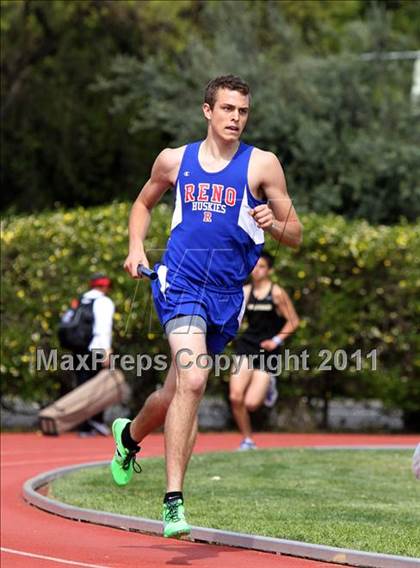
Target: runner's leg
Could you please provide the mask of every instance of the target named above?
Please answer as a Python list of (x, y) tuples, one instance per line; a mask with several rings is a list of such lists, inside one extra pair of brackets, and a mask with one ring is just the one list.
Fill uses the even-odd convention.
[[(117, 419), (113, 425), (113, 434), (117, 449), (112, 461), (111, 469), (114, 480), (118, 485), (125, 485), (131, 480), (134, 469), (134, 462), (130, 461), (130, 465), (124, 468), (124, 461), (129, 454), (130, 450), (134, 451), (133, 457), (139, 449), (136, 445), (148, 434), (164, 423), (167, 410), (174, 394), (176, 382), (176, 365), (172, 363), (163, 387), (149, 396), (144, 405), (132, 423), (126, 419)], [(197, 424), (195, 420), (188, 444), (188, 460), (191, 455), (195, 440), (197, 431)], [(129, 426), (131, 441), (124, 440), (124, 431)]]
[[(206, 386), (209, 370), (197, 367), (197, 356), (207, 353), (205, 335), (200, 328), (193, 325), (188, 325), (169, 332), (168, 338), (172, 354), (177, 363), (176, 389), (166, 416), (165, 427), (165, 448), (167, 483), (167, 492), (182, 491), (185, 473), (195, 439), (197, 420), (197, 410)], [(188, 353), (179, 354), (182, 349), (189, 349)]]
[(130, 434), (134, 441), (140, 442), (150, 433), (160, 426), (164, 424), (167, 411), (175, 392), (176, 382), (176, 370), (175, 363), (172, 362), (163, 387), (149, 395), (142, 408), (132, 422), (130, 426)]
[(247, 438), (251, 438), (252, 434), (251, 424), (249, 414), (245, 404), (245, 394), (250, 384), (253, 372), (253, 369), (248, 368), (248, 357), (243, 357), (240, 363), (239, 369), (231, 375), (229, 389), (230, 387), (230, 400), (233, 414), (238, 427), (244, 439)]
[(270, 380), (270, 376), (267, 372), (259, 370), (254, 370), (252, 375), (252, 379), (248, 388), (246, 392), (245, 397), (244, 403), (246, 408), (249, 412), (253, 412), (257, 410), (262, 405), (266, 395)]

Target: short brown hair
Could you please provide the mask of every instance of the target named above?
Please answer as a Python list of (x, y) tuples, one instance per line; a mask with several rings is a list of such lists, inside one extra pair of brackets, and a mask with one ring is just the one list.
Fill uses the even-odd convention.
[(250, 89), (248, 84), (239, 77), (230, 74), (217, 77), (211, 80), (207, 85), (205, 89), (204, 102), (208, 104), (212, 109), (214, 106), (218, 89), (228, 89), (233, 91), (237, 91), (244, 95), (248, 95), (250, 98)]
[(268, 267), (269, 268), (271, 269), (273, 267), (274, 263), (274, 258), (269, 252), (265, 251), (263, 251), (260, 256), (260, 258), (262, 258), (266, 260)]

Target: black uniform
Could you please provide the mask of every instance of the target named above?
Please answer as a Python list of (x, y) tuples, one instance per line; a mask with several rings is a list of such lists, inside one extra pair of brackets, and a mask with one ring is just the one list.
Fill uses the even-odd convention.
[(267, 351), (261, 348), (260, 344), (263, 340), (270, 339), (280, 331), (286, 322), (285, 318), (278, 315), (273, 300), (272, 294), (273, 284), (265, 298), (257, 299), (254, 295), (254, 291), (252, 287), (245, 312), (245, 317), (248, 324), (247, 328), (238, 338), (235, 343), (235, 353), (238, 355), (246, 355), (257, 354), (262, 356), (252, 361), (252, 368), (259, 369), (270, 372), (270, 367), (267, 368), (267, 358), (271, 355), (280, 355), (282, 347), (280, 346), (272, 351)]

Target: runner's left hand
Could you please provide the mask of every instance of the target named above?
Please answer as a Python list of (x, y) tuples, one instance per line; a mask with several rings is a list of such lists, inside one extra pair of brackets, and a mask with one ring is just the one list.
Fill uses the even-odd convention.
[(278, 346), (274, 341), (270, 339), (267, 339), (260, 342), (260, 347), (266, 350), (266, 351), (270, 351), (270, 352), (276, 349)]
[(273, 222), (275, 219), (273, 212), (267, 204), (259, 205), (253, 209), (250, 209), (249, 213), (254, 219), (257, 223), (258, 227), (266, 231), (272, 227)]

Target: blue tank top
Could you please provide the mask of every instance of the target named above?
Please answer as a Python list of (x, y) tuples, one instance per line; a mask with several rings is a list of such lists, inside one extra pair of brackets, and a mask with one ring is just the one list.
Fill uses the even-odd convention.
[(241, 287), (258, 260), (264, 244), (264, 231), (260, 229), (248, 213), (249, 209), (266, 202), (256, 199), (249, 190), (247, 177), (249, 161), (253, 147), (242, 143), (233, 158), (225, 168), (217, 172), (207, 172), (200, 165), (198, 156), (201, 140), (186, 146), (175, 187), (175, 206), (172, 220), (171, 233), (162, 262), (167, 266), (172, 280), (176, 279), (182, 283), (183, 278), (206, 288), (227, 291), (238, 291)]

